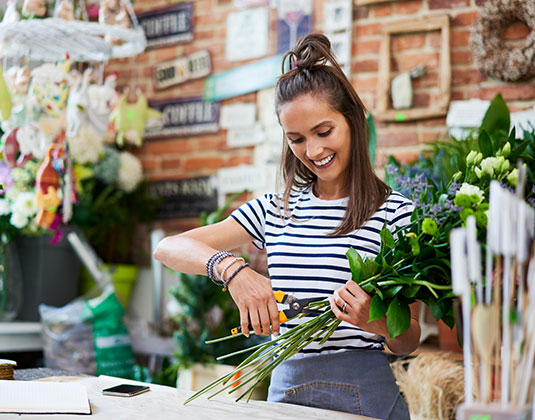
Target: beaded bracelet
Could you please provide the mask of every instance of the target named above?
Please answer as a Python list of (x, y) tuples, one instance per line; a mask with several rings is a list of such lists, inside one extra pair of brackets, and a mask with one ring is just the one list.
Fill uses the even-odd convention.
[(226, 291), (231, 280), (244, 268), (249, 266), (249, 264), (248, 263), (244, 263), (234, 271), (230, 277), (223, 283), (223, 291)]
[(208, 260), (206, 264), (206, 272), (208, 276), (214, 284), (219, 285), (224, 285), (223, 281), (219, 280), (214, 272), (214, 268), (218, 265), (220, 261), (227, 257), (235, 257), (235, 255), (229, 252), (225, 251), (219, 251), (212, 255)]
[(238, 261), (241, 261), (241, 263), (245, 263), (245, 261), (244, 259), (240, 257), (235, 257), (237, 258), (234, 258), (225, 265), (219, 276), (219, 281), (220, 279), (223, 283), (224, 281), (224, 277), (226, 272), (230, 267), (233, 264)]

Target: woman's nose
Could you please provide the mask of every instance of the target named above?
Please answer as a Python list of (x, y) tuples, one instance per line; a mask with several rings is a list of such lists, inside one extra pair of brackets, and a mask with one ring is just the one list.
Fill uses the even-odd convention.
[(310, 140), (308, 141), (307, 142), (307, 157), (312, 160), (322, 157), (323, 150), (323, 146), (318, 141)]

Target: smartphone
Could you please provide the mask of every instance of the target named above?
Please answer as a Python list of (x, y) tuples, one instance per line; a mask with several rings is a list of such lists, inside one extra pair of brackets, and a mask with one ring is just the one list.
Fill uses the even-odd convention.
[(119, 396), (126, 397), (131, 397), (142, 393), (150, 390), (149, 386), (136, 385), (124, 384), (119, 385), (102, 390), (103, 395)]

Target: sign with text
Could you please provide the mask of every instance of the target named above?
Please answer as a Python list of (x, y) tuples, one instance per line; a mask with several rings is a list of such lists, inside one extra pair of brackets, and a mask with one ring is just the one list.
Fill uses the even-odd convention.
[(147, 41), (147, 47), (158, 47), (165, 46), (177, 43), (187, 43), (193, 41), (193, 2), (183, 2), (172, 6), (143, 13), (137, 15), (138, 20), (144, 31)]
[(197, 178), (170, 180), (150, 182), (148, 186), (149, 192), (153, 197), (161, 199), (161, 204), (158, 206), (156, 219), (169, 219), (185, 217), (194, 217), (199, 215), (202, 211), (211, 212), (217, 210), (217, 192), (211, 177), (201, 177)]
[(258, 188), (263, 188), (266, 182), (266, 172), (265, 167), (260, 167), (247, 165), (237, 166), (238, 167), (224, 168), (220, 169), (217, 173), (217, 189), (219, 194), (225, 194), (239, 192), (245, 190), (252, 191)]
[(227, 14), (226, 58), (229, 61), (238, 61), (265, 56), (268, 52), (269, 18), (269, 10), (266, 6), (257, 8), (247, 9)]
[(205, 102), (201, 97), (190, 97), (163, 101), (151, 101), (149, 105), (163, 114), (163, 118), (157, 121), (152, 125), (147, 127), (143, 138), (150, 139), (165, 137), (173, 137), (188, 136), (209, 133), (215, 133), (219, 131), (219, 108), (220, 104), (217, 102)]
[(282, 56), (278, 55), (260, 60), (207, 77), (205, 81), (204, 99), (210, 101), (216, 101), (252, 92), (276, 85), (277, 77), (281, 74)]
[(207, 76), (211, 73), (211, 62), (209, 50), (201, 50), (184, 57), (158, 64), (154, 67), (154, 83), (156, 89), (161, 89), (176, 85), (192, 80), (201, 78)]
[(277, 12), (277, 53), (285, 53), (294, 47), (298, 39), (312, 32), (313, 28), (312, 14), (313, 8), (313, 0), (285, 0), (278, 3)]

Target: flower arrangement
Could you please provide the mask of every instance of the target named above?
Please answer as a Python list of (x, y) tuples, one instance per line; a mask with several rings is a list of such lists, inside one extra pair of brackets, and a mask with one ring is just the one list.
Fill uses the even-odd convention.
[[(9, 104), (2, 116), (1, 128), (4, 133), (0, 141), (0, 183), (3, 187), (0, 192), (0, 228), (6, 242), (18, 235), (37, 235), (55, 231), (54, 242), (61, 238), (60, 225), (70, 223), (82, 228), (101, 257), (111, 262), (124, 262), (137, 223), (147, 223), (154, 217), (156, 209), (156, 200), (149, 196), (142, 181), (143, 172), (140, 160), (128, 150), (133, 138), (138, 139), (142, 133), (139, 128), (123, 124), (120, 128), (110, 121), (110, 115), (130, 105), (124, 93), (122, 103), (115, 89), (115, 76), (110, 74), (102, 84), (94, 79), (91, 68), (82, 74), (72, 68), (68, 57), (60, 62), (43, 64), (33, 69), (15, 66), (0, 74), (0, 102)], [(116, 146), (114, 141), (119, 137), (127, 139), (128, 145)], [(120, 256), (112, 255), (111, 249), (116, 249)], [(106, 250), (102, 245), (106, 240), (109, 244)], [(146, 101), (137, 101), (143, 105)]]
[[(502, 98), (499, 94), (492, 102), (478, 131), (466, 139), (437, 143), (429, 154), (420, 158), (414, 165), (406, 167), (395, 163), (387, 167), (387, 180), (392, 187), (405, 193), (411, 198), (415, 206), (410, 225), (395, 232), (396, 239), (386, 227), (381, 233), (382, 243), (378, 255), (372, 259), (364, 259), (352, 248), (347, 253), (353, 279), (372, 297), (369, 316), (371, 322), (385, 315), (390, 339), (405, 332), (410, 324), (409, 304), (418, 300), (428, 304), (435, 319), (442, 320), (452, 328), (454, 321), (452, 307), (453, 294), (451, 285), (449, 235), (451, 229), (463, 225), (470, 214), (476, 217), (480, 242), (485, 244), (490, 181), (497, 180), (510, 189), (515, 188), (519, 183), (517, 164), (521, 160), (527, 167), (527, 176), (525, 182), (528, 200), (532, 203), (535, 198), (535, 176), (534, 172), (535, 150), (534, 130), (524, 130), (519, 139), (513, 129), (510, 133), (510, 113)], [(211, 383), (188, 399), (186, 403), (222, 384), (220, 392), (230, 389), (230, 393), (242, 391), (238, 399), (251, 395), (254, 387), (270, 374), (276, 366), (294, 355), (313, 341), (325, 341), (340, 323), (330, 309), (325, 309), (323, 313), (270, 341), (220, 357), (220, 360), (248, 352), (252, 352), (235, 370)], [(314, 309), (328, 308), (328, 300), (315, 303)], [(207, 342), (216, 343), (237, 337), (232, 335)], [(231, 380), (238, 371), (242, 374), (238, 380)]]

